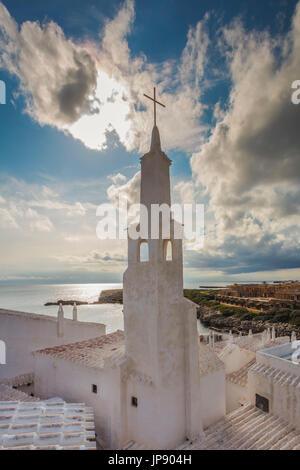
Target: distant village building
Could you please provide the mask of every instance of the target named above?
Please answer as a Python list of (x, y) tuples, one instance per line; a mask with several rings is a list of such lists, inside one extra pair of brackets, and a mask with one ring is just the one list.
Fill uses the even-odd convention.
[(234, 284), (228, 287), (222, 291), (222, 294), (236, 297), (255, 298), (268, 298), (282, 300), (296, 301), (300, 301), (300, 282), (296, 281), (285, 281), (287, 282), (268, 284), (269, 283), (251, 284)]

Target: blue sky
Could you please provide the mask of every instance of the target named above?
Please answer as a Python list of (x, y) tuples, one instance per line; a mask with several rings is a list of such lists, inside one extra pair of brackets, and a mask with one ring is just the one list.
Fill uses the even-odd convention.
[(295, 122), (299, 121), (299, 109), (290, 103), (290, 88), (293, 81), (300, 78), (300, 61), (297, 57), (300, 14), (296, 1), (187, 1), (174, 0), (154, 1), (107, 1), (55, 0), (51, 2), (6, 0), (0, 2), (0, 79), (6, 82), (8, 104), (0, 106), (1, 137), (0, 158), (0, 211), (2, 274), (0, 282), (17, 280), (95, 282), (120, 282), (126, 263), (126, 245), (122, 242), (100, 242), (95, 235), (97, 205), (114, 199), (122, 191), (134, 202), (138, 196), (139, 157), (148, 149), (151, 127), (151, 110), (143, 99), (143, 92), (150, 93), (154, 83), (167, 109), (159, 112), (159, 125), (164, 148), (173, 162), (171, 171), (174, 200), (204, 202), (206, 209), (206, 236), (204, 248), (185, 252), (185, 278), (188, 285), (208, 280), (267, 279), (299, 278), (300, 274), (299, 225), (299, 146)]

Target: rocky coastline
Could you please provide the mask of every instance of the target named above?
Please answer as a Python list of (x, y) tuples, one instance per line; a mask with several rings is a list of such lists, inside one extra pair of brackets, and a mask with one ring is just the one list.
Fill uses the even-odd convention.
[(111, 290), (103, 290), (100, 295), (98, 301), (94, 303), (97, 304), (105, 304), (110, 303), (114, 304), (116, 303), (123, 304), (123, 289), (113, 289)]
[(201, 323), (208, 328), (218, 331), (229, 332), (230, 330), (234, 333), (240, 333), (238, 332), (248, 333), (251, 328), (253, 333), (258, 333), (262, 332), (267, 328), (275, 327), (277, 336), (290, 336), (294, 330), (298, 338), (300, 338), (300, 328), (288, 323), (275, 323), (268, 321), (261, 321), (243, 320), (233, 317), (226, 317), (215, 310), (205, 306), (199, 306), (197, 312), (197, 316)]
[(84, 305), (108, 304), (123, 304), (123, 289), (113, 289), (111, 290), (104, 290), (101, 292), (97, 301), (89, 303), (90, 302), (73, 299), (71, 300), (58, 300), (54, 302), (48, 302), (43, 305), (45, 306), (58, 306), (61, 304), (64, 306), (73, 306), (75, 302), (77, 306)]
[(48, 302), (43, 305), (46, 306), (58, 306), (61, 304), (64, 306), (73, 306), (75, 302), (77, 306), (78, 305), (88, 305), (88, 302), (84, 301), (74, 300), (75, 299), (71, 300), (58, 300), (55, 302)]
[[(197, 317), (205, 327), (212, 329), (219, 332), (229, 332), (230, 330), (234, 333), (238, 333), (241, 332), (247, 334), (251, 328), (253, 333), (258, 333), (262, 332), (267, 328), (275, 327), (276, 333), (279, 336), (291, 335), (294, 330), (300, 340), (300, 327), (289, 323), (279, 322), (273, 322), (265, 320), (244, 320), (235, 316), (226, 316), (214, 308), (198, 304)], [(113, 289), (109, 290), (102, 290), (97, 301), (91, 304), (123, 304), (123, 289)], [(45, 306), (62, 304), (63, 305), (72, 305), (75, 303), (78, 305), (87, 305), (88, 302), (73, 300), (59, 300), (56, 302), (48, 302)], [(184, 292), (186, 297), (196, 301), (192, 296), (195, 291), (191, 290), (185, 290)]]

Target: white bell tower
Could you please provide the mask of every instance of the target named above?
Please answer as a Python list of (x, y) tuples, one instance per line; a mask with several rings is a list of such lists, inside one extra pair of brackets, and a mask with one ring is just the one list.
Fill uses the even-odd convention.
[[(170, 237), (164, 239), (161, 232), (158, 239), (151, 239), (151, 221), (149, 225), (149, 238), (135, 240), (128, 238), (128, 267), (124, 275), (123, 285), (126, 356), (132, 361), (132, 370), (126, 387), (127, 411), (127, 437), (138, 442), (145, 442), (151, 448), (173, 448), (187, 438), (191, 439), (202, 433), (200, 394), (199, 343), (195, 305), (183, 297), (183, 267), (182, 240), (174, 238), (174, 221), (171, 225)], [(171, 162), (161, 148), (159, 131), (156, 124), (153, 129), (150, 151), (141, 158), (141, 194), (140, 201), (151, 211), (151, 204), (171, 204), (169, 170)], [(142, 260), (141, 251), (145, 246), (149, 256)]]

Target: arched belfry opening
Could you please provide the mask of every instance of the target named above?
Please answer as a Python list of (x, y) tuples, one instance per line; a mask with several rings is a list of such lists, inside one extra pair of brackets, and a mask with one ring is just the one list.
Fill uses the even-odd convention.
[(149, 260), (149, 246), (147, 241), (145, 240), (141, 240), (139, 244), (138, 255), (138, 261), (142, 263), (144, 262), (148, 262)]
[(165, 240), (164, 243), (164, 251), (163, 256), (164, 254), (164, 260), (167, 261), (172, 261), (173, 259), (173, 245), (171, 241), (169, 240)]

